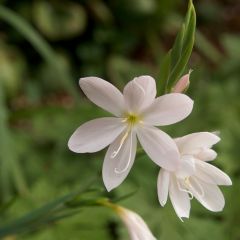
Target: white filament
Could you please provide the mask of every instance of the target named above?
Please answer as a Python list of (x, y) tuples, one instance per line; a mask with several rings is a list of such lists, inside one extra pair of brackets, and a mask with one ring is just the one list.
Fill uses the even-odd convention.
[(189, 198), (191, 201), (193, 198), (193, 194), (190, 190), (182, 188), (180, 185), (179, 181), (177, 181), (177, 184), (180, 191), (188, 193), (190, 195)]
[(116, 168), (114, 169), (115, 173), (120, 174), (126, 171), (129, 167), (131, 162), (132, 154), (132, 131), (130, 134), (130, 150), (127, 164), (126, 165), (123, 169), (120, 169), (120, 170)]
[(117, 150), (113, 151), (112, 155), (111, 153), (111, 158), (115, 158), (117, 154), (118, 154), (122, 147), (125, 141), (128, 136), (130, 130), (128, 129), (122, 138), (120, 142), (120, 144)]

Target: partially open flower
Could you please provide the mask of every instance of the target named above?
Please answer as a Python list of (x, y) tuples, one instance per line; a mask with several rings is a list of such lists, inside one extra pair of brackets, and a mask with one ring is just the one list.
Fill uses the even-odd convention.
[(181, 219), (184, 217), (188, 218), (190, 213), (190, 200), (194, 197), (206, 208), (211, 211), (217, 212), (222, 210), (225, 204), (224, 196), (217, 185), (230, 185), (232, 184), (231, 180), (227, 174), (207, 162), (215, 159), (217, 155), (215, 151), (210, 148), (221, 139), (214, 134), (207, 132), (200, 132), (187, 135), (183, 137), (175, 139), (181, 155), (181, 163), (178, 169), (174, 172), (170, 172), (164, 169), (161, 169), (158, 177), (158, 195), (160, 204), (164, 206), (167, 200), (169, 192), (170, 199), (178, 217)]
[(191, 112), (193, 107), (193, 102), (188, 96), (178, 93), (172, 93), (156, 98), (156, 84), (154, 79), (148, 75), (135, 78), (126, 85), (122, 93), (110, 83), (94, 76), (80, 79), (80, 86), (85, 94), (92, 102), (115, 115), (117, 117), (109, 117), (92, 120), (79, 127), (73, 134), (69, 140), (68, 145), (71, 150), (78, 153), (93, 152), (99, 151), (110, 144), (105, 157), (102, 171), (104, 183), (108, 191), (118, 186), (127, 176), (134, 162), (137, 145), (137, 137), (143, 148), (149, 156), (155, 163), (164, 168), (171, 171), (176, 169), (180, 161), (179, 153), (176, 144), (172, 138), (154, 126), (160, 126), (169, 125), (180, 121), (187, 117)]
[(156, 240), (156, 239), (152, 234), (150, 230), (142, 218), (136, 213), (128, 209), (122, 207), (118, 207), (116, 208), (117, 212), (123, 221), (127, 228), (130, 236), (131, 238), (131, 240)]

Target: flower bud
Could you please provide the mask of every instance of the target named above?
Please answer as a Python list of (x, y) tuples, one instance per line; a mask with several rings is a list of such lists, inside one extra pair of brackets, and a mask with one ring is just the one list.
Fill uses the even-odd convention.
[(180, 78), (180, 79), (173, 88), (172, 91), (172, 93), (181, 93), (186, 91), (189, 86), (190, 82), (189, 78), (190, 78), (191, 71), (190, 70), (188, 74), (186, 74)]
[(138, 239), (139, 240), (156, 240), (156, 239), (152, 234), (150, 230), (144, 221), (139, 215), (132, 211), (128, 209), (118, 206), (116, 210), (117, 210), (117, 212), (123, 221), (127, 228), (131, 239), (132, 240)]

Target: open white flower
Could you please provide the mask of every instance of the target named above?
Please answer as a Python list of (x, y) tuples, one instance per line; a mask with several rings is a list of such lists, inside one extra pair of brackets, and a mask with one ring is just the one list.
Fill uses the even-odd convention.
[(154, 126), (162, 126), (172, 124), (180, 121), (187, 117), (192, 111), (193, 102), (188, 96), (178, 93), (172, 93), (156, 98), (156, 84), (154, 79), (148, 75), (135, 78), (126, 85), (122, 93), (110, 83), (102, 79), (95, 77), (80, 78), (80, 87), (86, 95), (93, 103), (115, 115), (117, 117), (109, 117), (92, 120), (80, 126), (73, 134), (69, 140), (68, 145), (71, 150), (78, 153), (93, 152), (99, 151), (110, 144), (105, 157), (102, 170), (104, 183), (108, 191), (109, 191), (121, 184), (128, 174), (133, 164), (135, 158), (137, 145), (137, 136), (145, 151), (154, 162), (160, 166), (172, 171), (176, 169), (180, 161), (179, 153), (174, 140), (165, 133)]
[(222, 171), (207, 162), (215, 159), (217, 155), (215, 151), (210, 148), (221, 139), (214, 134), (207, 132), (200, 132), (187, 135), (183, 137), (175, 139), (177, 145), (181, 156), (181, 163), (175, 172), (170, 172), (167, 170), (161, 168), (158, 178), (158, 195), (160, 204), (164, 206), (167, 200), (169, 192), (170, 199), (177, 215), (180, 219), (184, 217), (188, 218), (190, 211), (190, 200), (194, 197), (206, 208), (211, 211), (217, 212), (222, 210), (225, 204), (224, 196), (217, 185), (232, 185), (231, 178)]
[(123, 221), (127, 228), (130, 236), (131, 240), (156, 240), (156, 239), (152, 234), (150, 230), (142, 218), (136, 213), (128, 209), (121, 207), (117, 206), (119, 207), (116, 208), (117, 212)]

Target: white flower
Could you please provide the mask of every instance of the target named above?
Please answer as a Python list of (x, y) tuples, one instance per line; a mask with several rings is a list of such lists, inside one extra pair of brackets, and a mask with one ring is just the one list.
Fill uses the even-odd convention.
[(231, 185), (232, 183), (228, 175), (207, 162), (215, 159), (217, 155), (215, 151), (210, 148), (221, 139), (214, 134), (207, 132), (200, 132), (187, 135), (183, 137), (175, 139), (181, 155), (181, 163), (179, 167), (175, 172), (170, 172), (161, 168), (158, 178), (158, 195), (160, 204), (164, 206), (167, 200), (169, 191), (170, 199), (177, 215), (180, 219), (184, 217), (188, 218), (190, 211), (190, 200), (194, 197), (206, 208), (211, 211), (217, 212), (222, 210), (225, 204), (224, 196), (217, 185)]
[(134, 212), (122, 207), (120, 207), (118, 206), (116, 210), (117, 210), (117, 212), (123, 221), (127, 228), (130, 236), (131, 238), (131, 240), (156, 240), (156, 239), (152, 234), (150, 230), (144, 221), (139, 215)]
[(80, 87), (89, 99), (97, 105), (115, 115), (117, 117), (109, 117), (92, 120), (80, 126), (73, 134), (69, 140), (68, 145), (71, 150), (78, 153), (93, 152), (99, 151), (110, 144), (105, 157), (102, 171), (104, 184), (109, 191), (121, 184), (128, 174), (134, 162), (137, 145), (137, 136), (145, 151), (156, 164), (169, 170), (175, 170), (180, 162), (180, 158), (178, 150), (174, 140), (165, 133), (154, 126), (162, 126), (172, 124), (180, 121), (185, 118), (192, 112), (193, 102), (188, 96), (178, 93), (172, 93), (156, 98), (156, 84), (154, 79), (148, 75), (135, 78), (126, 85), (122, 93), (110, 83), (97, 77), (89, 77), (80, 79)]

